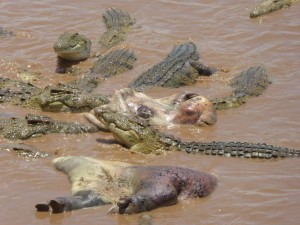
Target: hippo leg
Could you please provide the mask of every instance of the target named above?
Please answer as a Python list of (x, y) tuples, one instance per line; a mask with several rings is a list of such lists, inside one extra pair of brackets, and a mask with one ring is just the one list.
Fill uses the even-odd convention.
[(96, 206), (106, 204), (100, 199), (99, 195), (92, 191), (82, 191), (80, 192), (79, 192), (75, 195), (71, 197), (59, 197), (52, 200), (51, 199), (49, 203), (44, 203), (38, 204), (35, 206), (38, 212), (39, 211), (49, 211), (51, 207), (53, 213), (60, 213), (65, 211), (69, 211), (83, 208)]
[(152, 183), (154, 184), (146, 188), (142, 189), (135, 194), (129, 197), (124, 197), (119, 199), (117, 206), (113, 206), (109, 211), (109, 213), (131, 214), (140, 212), (149, 211), (162, 206), (173, 205), (177, 203), (177, 199), (178, 195), (177, 191), (173, 185), (160, 185), (156, 183)]

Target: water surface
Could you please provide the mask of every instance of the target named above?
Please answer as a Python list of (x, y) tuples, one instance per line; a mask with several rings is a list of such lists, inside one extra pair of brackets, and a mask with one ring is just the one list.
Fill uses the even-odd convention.
[[(250, 101), (241, 108), (218, 112), (218, 123), (211, 127), (197, 128), (189, 126), (177, 126), (165, 131), (186, 140), (211, 141), (237, 141), (260, 142), (300, 149), (300, 91), (299, 86), (300, 76), (300, 4), (297, 3), (291, 7), (260, 18), (249, 19), (249, 10), (255, 6), (256, 1), (219, 0), (187, 1), (170, 0), (146, 1), (120, 1), (96, 0), (86, 1), (46, 0), (42, 1), (22, 0), (0, 1), (0, 25), (17, 33), (17, 37), (0, 39), (0, 69), (2, 77), (19, 78), (17, 72), (19, 67), (27, 68), (41, 74), (33, 84), (43, 87), (60, 82), (65, 82), (75, 78), (55, 73), (56, 56), (52, 49), (53, 44), (63, 31), (77, 31), (89, 37), (93, 43), (93, 52), (99, 51), (98, 39), (106, 30), (101, 16), (106, 9), (113, 6), (127, 10), (137, 21), (128, 34), (127, 40), (121, 44), (134, 50), (138, 58), (134, 69), (104, 82), (95, 92), (100, 93), (112, 93), (116, 90), (125, 86), (142, 72), (159, 62), (170, 52), (176, 43), (191, 40), (196, 44), (201, 56), (201, 61), (207, 65), (230, 70), (226, 73), (219, 72), (211, 78), (199, 79), (196, 85), (172, 90), (168, 89), (156, 88), (147, 92), (152, 97), (161, 97), (184, 91), (192, 91), (212, 98), (229, 94), (231, 89), (225, 85), (229, 79), (251, 66), (264, 65), (273, 82), (263, 95)], [(162, 157), (131, 154), (122, 147), (114, 143), (110, 134), (100, 132), (96, 134), (72, 135), (49, 135), (24, 141), (50, 153), (58, 152), (59, 155), (84, 155), (103, 159), (118, 160), (147, 165), (178, 165), (217, 174), (220, 182), (215, 192), (208, 198), (182, 202), (174, 206), (160, 208), (148, 213), (154, 217), (154, 224), (174, 225), (189, 224), (250, 224), (296, 224), (300, 217), (300, 165), (298, 159), (272, 160), (249, 160), (185, 154), (180, 152), (172, 153)], [(51, 161), (54, 156), (45, 159), (25, 160), (8, 153), (0, 152), (0, 176), (1, 180), (0, 193), (0, 224), (118, 224), (122, 225), (137, 224), (138, 215), (106, 215), (109, 206), (80, 210), (56, 215), (35, 212), (34, 204), (58, 196), (70, 195), (70, 185), (66, 177), (52, 168)], [(30, 112), (41, 113), (33, 110), (6, 105), (0, 105), (1, 116), (9, 115), (20, 116)], [(67, 114), (43, 113), (57, 119), (85, 122), (81, 114)], [(94, 61), (91, 59), (79, 65), (86, 68)]]

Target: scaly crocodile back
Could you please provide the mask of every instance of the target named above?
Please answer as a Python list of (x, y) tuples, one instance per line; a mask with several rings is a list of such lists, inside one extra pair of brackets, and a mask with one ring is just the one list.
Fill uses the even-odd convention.
[(257, 143), (237, 142), (210, 142), (206, 143), (202, 142), (181, 142), (178, 146), (180, 150), (184, 151), (188, 153), (200, 153), (208, 155), (215, 155), (235, 157), (254, 158), (268, 159), (275, 158), (300, 157), (300, 150), (295, 150), (287, 148), (278, 147), (271, 145)]
[(127, 71), (133, 68), (133, 65), (137, 59), (133, 51), (131, 51), (127, 49), (118, 49), (113, 51), (112, 51), (105, 55), (101, 57), (95, 62), (93, 66), (90, 70), (90, 74), (98, 76), (107, 78), (113, 76), (114, 76)]
[(184, 85), (191, 84), (195, 82), (195, 78), (199, 76), (197, 70), (188, 63), (192, 61), (197, 61), (199, 58), (199, 54), (194, 43), (188, 42), (180, 45), (176, 45), (173, 49), (171, 53), (161, 62), (144, 72), (135, 80), (129, 85), (129, 87), (138, 90), (142, 90), (148, 86), (171, 87), (178, 87)]
[(269, 86), (271, 82), (268, 76), (264, 67), (260, 65), (261, 66), (257, 66), (251, 67), (247, 70), (242, 72), (237, 76), (233, 78), (230, 82), (230, 86), (233, 88), (233, 92), (235, 95), (238, 94), (243, 94), (249, 96), (258, 96), (262, 94), (265, 89)]
[(242, 72), (231, 80), (229, 84), (233, 90), (233, 94), (229, 96), (222, 98), (217, 98), (212, 100), (214, 105), (217, 110), (232, 108), (237, 107), (245, 103), (248, 99), (252, 97), (256, 97), (262, 94), (267, 87), (271, 84), (271, 82), (268, 76), (264, 67), (260, 65), (260, 66), (251, 67), (247, 70)]

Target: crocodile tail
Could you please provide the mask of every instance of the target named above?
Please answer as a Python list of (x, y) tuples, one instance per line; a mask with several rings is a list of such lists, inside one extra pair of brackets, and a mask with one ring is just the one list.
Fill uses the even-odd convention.
[(179, 148), (184, 151), (188, 153), (200, 153), (208, 155), (214, 155), (235, 157), (254, 158), (268, 159), (275, 158), (300, 157), (300, 150), (297, 150), (269, 145), (266, 144), (241, 142), (210, 142), (206, 143), (200, 142), (183, 142), (179, 144)]

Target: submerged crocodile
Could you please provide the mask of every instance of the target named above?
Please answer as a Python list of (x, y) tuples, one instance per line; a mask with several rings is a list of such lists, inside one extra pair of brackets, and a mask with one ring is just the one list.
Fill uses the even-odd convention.
[(75, 33), (65, 32), (64, 32), (55, 43), (53, 46), (55, 52), (56, 52), (57, 56), (61, 58), (62, 59), (74, 61), (72, 60), (82, 60), (86, 59), (90, 56), (91, 44), (92, 46), (91, 40), (84, 36), (76, 32)]
[(250, 18), (253, 18), (258, 17), (263, 15), (268, 14), (274, 11), (276, 11), (280, 9), (289, 7), (290, 6), (298, 0), (262, 0), (256, 8), (255, 6), (255, 9), (250, 11)]
[(99, 112), (95, 114), (97, 118), (103, 122), (119, 143), (124, 145), (134, 152), (147, 154), (152, 153), (157, 155), (162, 154), (166, 151), (175, 151), (173, 150), (183, 151), (189, 153), (199, 153), (208, 155), (229, 156), (233, 157), (256, 158), (263, 158), (267, 159), (274, 158), (300, 157), (300, 150), (296, 150), (264, 144), (241, 142), (184, 142), (179, 139), (164, 134), (154, 129), (146, 123), (140, 122), (117, 113), (107, 112)]
[(47, 157), (49, 154), (40, 151), (33, 146), (25, 144), (19, 143), (0, 143), (0, 150), (5, 151), (11, 152), (16, 154), (21, 157), (28, 158), (40, 158)]
[(245, 71), (242, 72), (231, 80), (229, 83), (233, 90), (233, 93), (229, 96), (221, 98), (216, 98), (211, 100), (217, 110), (232, 108), (237, 107), (245, 103), (248, 99), (252, 97), (256, 97), (262, 94), (265, 89), (271, 84), (271, 82), (268, 76), (264, 67), (262, 66), (254, 66), (256, 67), (251, 67)]
[(34, 137), (52, 133), (80, 134), (85, 133), (93, 133), (99, 130), (96, 126), (92, 125), (88, 125), (71, 122), (56, 121), (47, 116), (31, 114), (27, 114), (23, 119), (23, 117), (19, 118), (15, 117), (7, 118), (0, 119), (0, 135), (5, 138), (11, 140), (16, 140), (20, 139), (22, 140), (27, 139), (31, 137)]
[(131, 26), (135, 23), (135, 19), (131, 18), (129, 14), (125, 11), (117, 8), (112, 7), (107, 10), (106, 11), (103, 15), (103, 19), (106, 26), (107, 30), (102, 36), (100, 40), (100, 44), (106, 48), (110, 48), (117, 44), (125, 39), (127, 31), (129, 30), (130, 26)]
[(90, 84), (85, 80), (78, 80), (75, 82), (67, 84), (60, 84), (53, 86), (49, 86), (45, 88), (39, 88), (29, 83), (8, 79), (10, 78), (0, 78), (0, 103), (12, 103), (12, 104), (41, 110), (45, 111), (60, 112), (78, 112), (89, 111), (95, 107), (103, 104), (107, 104), (109, 100), (106, 96), (95, 95), (77, 87), (80, 83), (80, 81), (83, 81), (82, 85), (90, 85), (85, 87), (89, 89), (89, 86), (97, 86), (97, 80), (89, 80)]
[(208, 67), (199, 62), (199, 54), (194, 43), (189, 42), (178, 45), (175, 46), (170, 54), (161, 62), (138, 76), (138, 78), (128, 85), (129, 87), (140, 91), (149, 86), (168, 87), (176, 88), (181, 86), (190, 85), (194, 84), (199, 76), (208, 76), (213, 74), (216, 70), (216, 69)]

